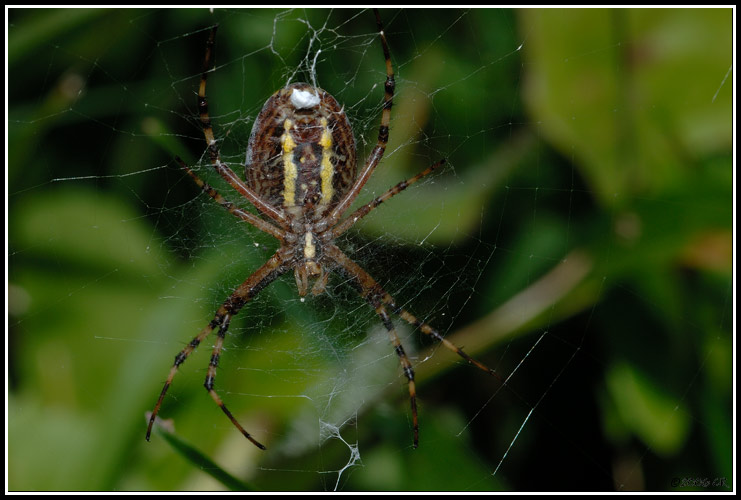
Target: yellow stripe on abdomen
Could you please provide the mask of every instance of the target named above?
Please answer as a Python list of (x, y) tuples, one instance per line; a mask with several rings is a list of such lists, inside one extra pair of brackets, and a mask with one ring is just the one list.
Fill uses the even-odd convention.
[(296, 183), (298, 176), (298, 171), (296, 166), (293, 161), (293, 151), (297, 146), (291, 135), (290, 131), (293, 126), (293, 122), (287, 118), (284, 123), (285, 132), (281, 135), (281, 141), (283, 153), (284, 184), (283, 197), (283, 204), (287, 207), (295, 205)]
[(331, 162), (332, 148), (332, 137), (328, 126), (328, 122), (326, 118), (321, 118), (321, 124), (323, 128), (322, 136), (319, 143), (322, 148), (322, 158), (320, 174), (321, 180), (321, 188), (322, 198), (319, 205), (328, 205), (334, 194), (332, 182), (334, 173), (334, 168)]

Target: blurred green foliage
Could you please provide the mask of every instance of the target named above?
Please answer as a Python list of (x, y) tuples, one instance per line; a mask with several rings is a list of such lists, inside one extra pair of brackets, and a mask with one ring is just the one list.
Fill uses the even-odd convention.
[(388, 156), (369, 183), (364, 200), (445, 156), (452, 166), (380, 207), (341, 244), (409, 309), (434, 322), (457, 343), (509, 378), (505, 387), (440, 349), (414, 345), (417, 335), (401, 329), (410, 352), (417, 352), (421, 447), (412, 451), (405, 382), (385, 335), (368, 307), (337, 279), (325, 296), (298, 301), (291, 275), (270, 286), (234, 321), (216, 385), (244, 426), (269, 446), (264, 453), (243, 440), (201, 388), (210, 348), (202, 348), (182, 367), (160, 414), (176, 433), (158, 432), (145, 443), (146, 420), (176, 352), (198, 332), (231, 290), (272, 253), (275, 241), (244, 228), (198, 192), (171, 158), (180, 155), (207, 175), (195, 98), (207, 29), (219, 22), (215, 71), (208, 80), (211, 112), (225, 159), (239, 166), (252, 121), (267, 97), (288, 80), (306, 80), (315, 61), (317, 83), (345, 103), (364, 158), (374, 141), (382, 99), (384, 70), (372, 12), (349, 10), (233, 10), (11, 9), (8, 14), (8, 486), (10, 490), (496, 490), (673, 490), (672, 478), (723, 478), (732, 487), (732, 255), (733, 235), (732, 10), (725, 9), (382, 10), (398, 81)]

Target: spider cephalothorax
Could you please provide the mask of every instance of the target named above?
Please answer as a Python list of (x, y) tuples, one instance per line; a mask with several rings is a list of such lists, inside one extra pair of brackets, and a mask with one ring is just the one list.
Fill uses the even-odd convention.
[(389, 124), (395, 86), (394, 75), (388, 46), (378, 11), (376, 17), (386, 68), (384, 104), (376, 144), (361, 170), (357, 172), (355, 141), (350, 124), (343, 109), (332, 96), (323, 90), (305, 83), (293, 83), (279, 90), (268, 99), (255, 121), (248, 144), (243, 181), (221, 160), (208, 112), (208, 104), (205, 90), (208, 73), (212, 67), (216, 26), (212, 29), (207, 45), (198, 97), (200, 116), (212, 166), (225, 181), (259, 210), (260, 216), (235, 206), (197, 176), (179, 157), (175, 159), (201, 189), (233, 215), (279, 240), (280, 246), (273, 256), (244, 281), (219, 308), (213, 318), (189, 344), (178, 353), (150, 418), (146, 437), (148, 441), (159, 409), (178, 368), (211, 332), (218, 330), (204, 385), (210, 395), (235, 426), (255, 445), (264, 449), (234, 418), (214, 389), (215, 374), (230, 319), (250, 300), (279, 276), (293, 270), (299, 295), (306, 295), (312, 281), (311, 290), (316, 296), (324, 291), (331, 272), (341, 273), (356, 287), (363, 298), (373, 307), (387, 330), (408, 382), (414, 435), (413, 446), (418, 446), (418, 425), (414, 372), (389, 316), (389, 310), (479, 368), (495, 376), (494, 372), (445, 339), (433, 328), (396, 304), (393, 298), (362, 268), (348, 257), (334, 244), (334, 240), (380, 204), (399, 193), (444, 163), (440, 161), (411, 178), (400, 183), (342, 219), (383, 156), (389, 136)]

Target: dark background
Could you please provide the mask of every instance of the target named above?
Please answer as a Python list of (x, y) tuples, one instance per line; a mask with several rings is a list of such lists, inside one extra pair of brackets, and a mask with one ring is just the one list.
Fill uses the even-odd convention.
[[(161, 411), (181, 438), (255, 490), (345, 490), (728, 491), (716, 479), (732, 487), (733, 242), (732, 10), (388, 10), (381, 10), (398, 81), (388, 154), (360, 199), (365, 200), (445, 156), (448, 167), (384, 205), (339, 243), (401, 302), (507, 379), (506, 386), (398, 325), (417, 366), (421, 444), (413, 451), (405, 380), (375, 314), (336, 276), (325, 295), (299, 302), (291, 275), (271, 286), (234, 321), (215, 384), (239, 420), (269, 447), (262, 453), (243, 440), (201, 388), (211, 348), (203, 348), (184, 364)], [(364, 159), (376, 139), (385, 68), (371, 10), (85, 10), (11, 9), (8, 14), (8, 489), (13, 490), (205, 490), (225, 488), (158, 433), (145, 443), (145, 412), (151, 410), (175, 354), (203, 327), (230, 291), (273, 252), (276, 242), (237, 223), (194, 187), (172, 158), (179, 154), (235, 202), (235, 195), (210, 174), (197, 117), (196, 96), (208, 27), (219, 22), (215, 71), (209, 79), (210, 110), (225, 160), (239, 173), (253, 119), (269, 95), (287, 82), (311, 78), (345, 104)], [(358, 462), (327, 425), (344, 422), (340, 436), (360, 451)]]

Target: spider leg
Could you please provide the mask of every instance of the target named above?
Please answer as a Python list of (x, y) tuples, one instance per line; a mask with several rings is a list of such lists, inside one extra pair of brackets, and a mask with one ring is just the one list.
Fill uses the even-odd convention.
[(434, 338), (448, 349), (457, 354), (467, 362), (488, 373), (501, 381), (501, 377), (493, 370), (470, 356), (461, 349), (445, 338), (435, 329), (428, 324), (418, 319), (412, 314), (397, 305), (392, 297), (362, 268), (343, 253), (337, 246), (331, 244), (324, 247), (324, 253), (344, 270), (346, 275), (354, 279), (360, 287), (361, 295), (372, 304), (381, 303), (387, 305), (393, 312), (412, 325), (418, 328), (425, 334)]
[(412, 314), (402, 308), (397, 306), (392, 298), (389, 294), (385, 293), (381, 300), (386, 304), (397, 314), (403, 319), (412, 325), (420, 329), (423, 333), (432, 337), (438, 341), (444, 346), (458, 355), (472, 365), (488, 373), (503, 382), (502, 378), (493, 370), (484, 364), (468, 355), (467, 353), (445, 338), (435, 329), (425, 322), (418, 319)]
[(184, 348), (176, 355), (174, 363), (169, 373), (160, 395), (150, 417), (146, 435), (147, 442), (149, 440), (154, 422), (166, 394), (179, 367), (195, 349), (215, 328), (219, 328), (217, 341), (210, 362), (205, 384), (206, 389), (217, 404), (237, 428), (252, 442), (260, 448), (265, 449), (262, 445), (252, 438), (234, 418), (218, 396), (213, 390), (213, 380), (221, 348), (231, 317), (237, 314), (245, 304), (278, 277), (286, 272), (285, 259), (277, 252), (264, 264), (243, 282), (218, 309), (212, 321)]
[(222, 197), (217, 191), (204, 181), (187, 166), (183, 160), (176, 156), (175, 159), (201, 189), (231, 214), (249, 223), (258, 229), (282, 241), (284, 238), (284, 232), (278, 228), (251, 213), (237, 207), (233, 204)]
[(410, 402), (412, 414), (414, 438), (413, 439), (413, 447), (417, 449), (419, 438), (418, 418), (416, 400), (416, 390), (412, 365), (405, 352), (400, 340), (385, 308), (379, 301), (370, 301), (383, 323), (388, 332), (395, 351), (399, 358), (404, 373), (408, 380), (408, 385), (410, 397)]
[(382, 203), (401, 192), (445, 163), (446, 159), (442, 159), (416, 175), (399, 183), (380, 196), (358, 209), (333, 228), (332, 232), (333, 238), (338, 237), (350, 228), (360, 219), (369, 213)]
[(198, 96), (198, 102), (199, 114), (212, 165), (223, 179), (227, 181), (231, 186), (256, 207), (259, 211), (272, 219), (285, 229), (287, 224), (284, 214), (264, 201), (251, 189), (225, 164), (221, 160), (219, 150), (214, 136), (208, 109), (208, 100), (206, 94), (206, 85), (208, 72), (213, 64), (214, 54), (215, 37), (218, 25), (212, 28), (207, 44)]
[(220, 354), (222, 349), (225, 336), (231, 317), (227, 313), (219, 329), (215, 346), (210, 360), (206, 378), (204, 384), (204, 386), (212, 398), (230, 420), (240, 431), (244, 436), (259, 448), (265, 450), (265, 446), (260, 443), (249, 434), (234, 417), (224, 404), (221, 398), (213, 389), (216, 369), (218, 365)]
[(384, 154), (389, 138), (389, 125), (395, 87), (395, 78), (388, 45), (379, 12), (374, 9), (385, 60), (387, 75), (384, 88), (385, 92), (382, 116), (376, 145), (369, 156), (363, 169), (357, 177), (355, 182), (332, 211), (329, 217), (330, 226), (334, 225), (354, 201), (380, 161)]

